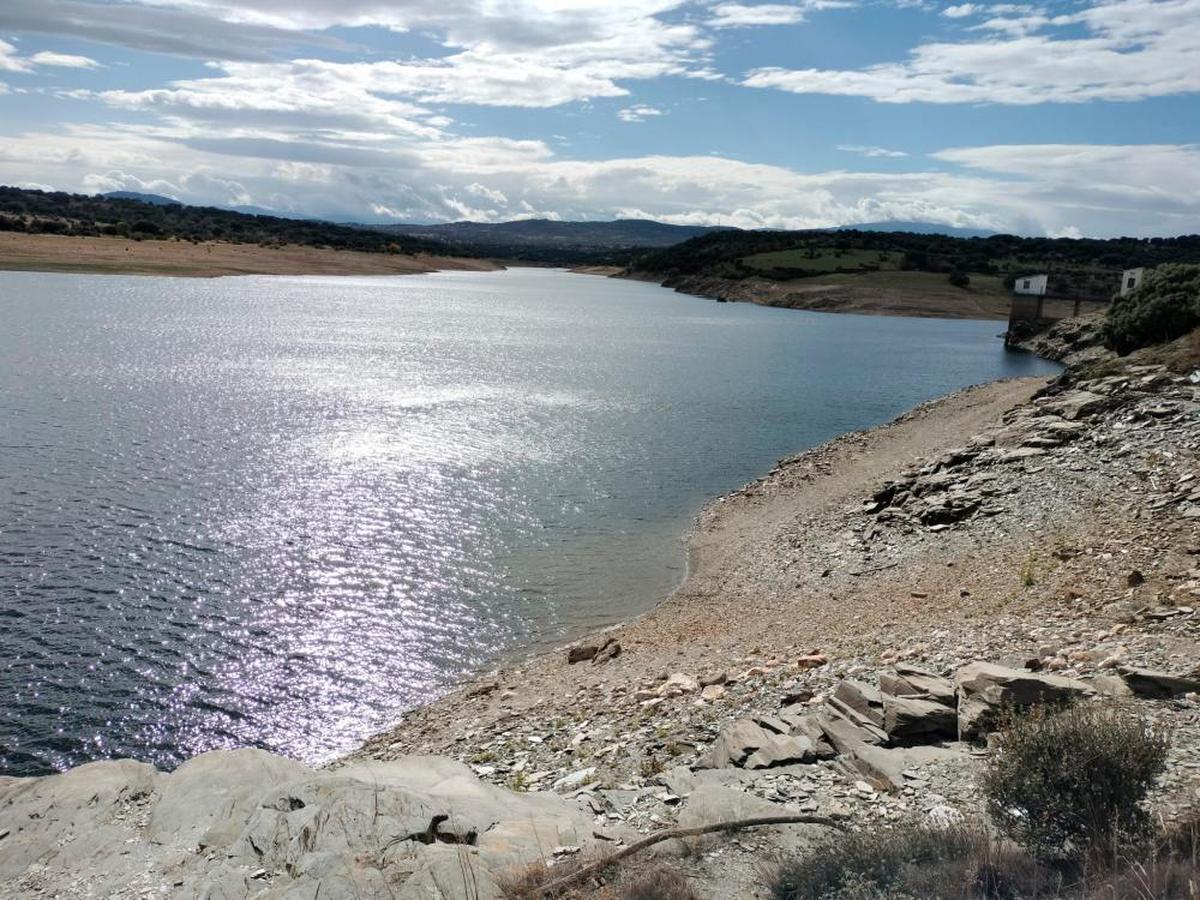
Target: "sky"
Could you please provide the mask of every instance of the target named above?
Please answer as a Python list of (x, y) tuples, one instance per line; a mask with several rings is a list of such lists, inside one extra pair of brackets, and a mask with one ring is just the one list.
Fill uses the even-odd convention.
[(409, 222), (640, 218), (758, 228), (811, 228), (886, 220), (915, 220), (1033, 235), (1070, 236), (1162, 236), (1200, 232), (1200, 0), (1088, 0), (1040, 3), (948, 3), (931, 0), (800, 0), (794, 3), (712, 0), (0, 0), (0, 183), (92, 193), (128, 189), (163, 194), (188, 203), (245, 206), (342, 221)]

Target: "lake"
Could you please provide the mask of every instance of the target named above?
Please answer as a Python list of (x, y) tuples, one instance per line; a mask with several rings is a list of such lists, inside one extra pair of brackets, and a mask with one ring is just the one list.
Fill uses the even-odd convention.
[(920, 402), (974, 382), (1056, 371), (1055, 365), (1002, 349), (1003, 323), (830, 315), (707, 301), (639, 283), (535, 269), (397, 277), (242, 277), (210, 280), (0, 272), (0, 772), (28, 775), (109, 756), (130, 756), (167, 766), (204, 749), (254, 744), (316, 763), (351, 749), (410, 708), (497, 659), (646, 611), (678, 584), (685, 572), (684, 536), (704, 502), (766, 472), (776, 460), (844, 432), (884, 422)]

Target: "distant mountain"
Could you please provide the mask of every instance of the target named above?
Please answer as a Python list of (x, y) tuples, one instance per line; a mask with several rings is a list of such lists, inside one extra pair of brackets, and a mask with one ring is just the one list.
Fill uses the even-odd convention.
[(132, 200), (158, 206), (183, 206), (181, 202), (172, 198), (161, 195), (122, 190), (109, 192), (99, 195), (105, 198), (123, 200)]
[(836, 230), (850, 230), (880, 232), (901, 232), (917, 234), (940, 235), (969, 238), (974, 237), (990, 237), (998, 232), (981, 229), (963, 228), (928, 222), (896, 220), (887, 220), (877, 222), (859, 223), (840, 227)]
[(404, 224), (365, 226), (391, 233), (442, 239), (451, 242), (481, 246), (495, 246), (553, 248), (567, 250), (582, 250), (638, 247), (657, 248), (672, 246), (695, 237), (719, 231), (736, 230), (717, 226), (686, 226), (639, 219), (576, 222), (541, 219), (531, 219), (497, 223), (459, 222), (431, 225)]

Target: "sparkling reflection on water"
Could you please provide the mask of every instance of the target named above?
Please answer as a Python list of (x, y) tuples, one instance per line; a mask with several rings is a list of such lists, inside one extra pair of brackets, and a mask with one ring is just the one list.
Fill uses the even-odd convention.
[(206, 748), (251, 744), (318, 761), (345, 751), (419, 701), (499, 656), (642, 611), (669, 591), (683, 574), (682, 534), (702, 501), (757, 475), (779, 457), (847, 430), (877, 423), (946, 390), (995, 377), (1053, 370), (1047, 363), (1002, 352), (995, 323), (841, 317), (713, 303), (639, 284), (536, 270), (391, 278), (251, 278), (199, 280), (0, 273), (0, 771), (27, 773), (122, 754), (167, 765)]

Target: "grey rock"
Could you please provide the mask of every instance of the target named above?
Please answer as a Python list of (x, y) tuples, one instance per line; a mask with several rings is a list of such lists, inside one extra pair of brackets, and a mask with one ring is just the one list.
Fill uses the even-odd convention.
[(1000, 711), (1005, 708), (1020, 709), (1041, 704), (1066, 704), (1094, 693), (1094, 689), (1085, 682), (1065, 677), (1019, 670), (980, 661), (976, 661), (959, 670), (955, 677), (958, 693), (958, 715), (959, 735), (964, 738), (978, 738), (993, 728)]
[(1200, 680), (1190, 677), (1173, 675), (1157, 671), (1126, 666), (1119, 666), (1116, 671), (1136, 696), (1153, 699), (1168, 699), (1188, 693), (1200, 691)]
[(96, 762), (56, 776), (0, 780), (0, 833), (7, 832), (0, 855), (0, 896), (121, 897), (163, 896), (163, 885), (172, 885), (171, 898), (249, 897), (282, 898), (355, 896), (365, 898), (499, 898), (498, 876), (509, 868), (542, 859), (545, 848), (566, 845), (593, 852), (600, 847), (591, 813), (553, 794), (514, 793), (480, 781), (467, 766), (439, 757), (412, 757), (321, 772), (258, 750), (205, 753), (169, 775), (132, 761)]
[(880, 674), (880, 682), (883, 693), (899, 697), (919, 697), (949, 706), (955, 705), (957, 695), (954, 683), (951, 679), (945, 678), (916, 665), (905, 663), (897, 663), (894, 672)]
[(943, 739), (953, 739), (957, 737), (958, 720), (956, 709), (927, 699), (912, 697), (884, 696), (884, 729), (892, 743), (905, 743), (928, 742)]

